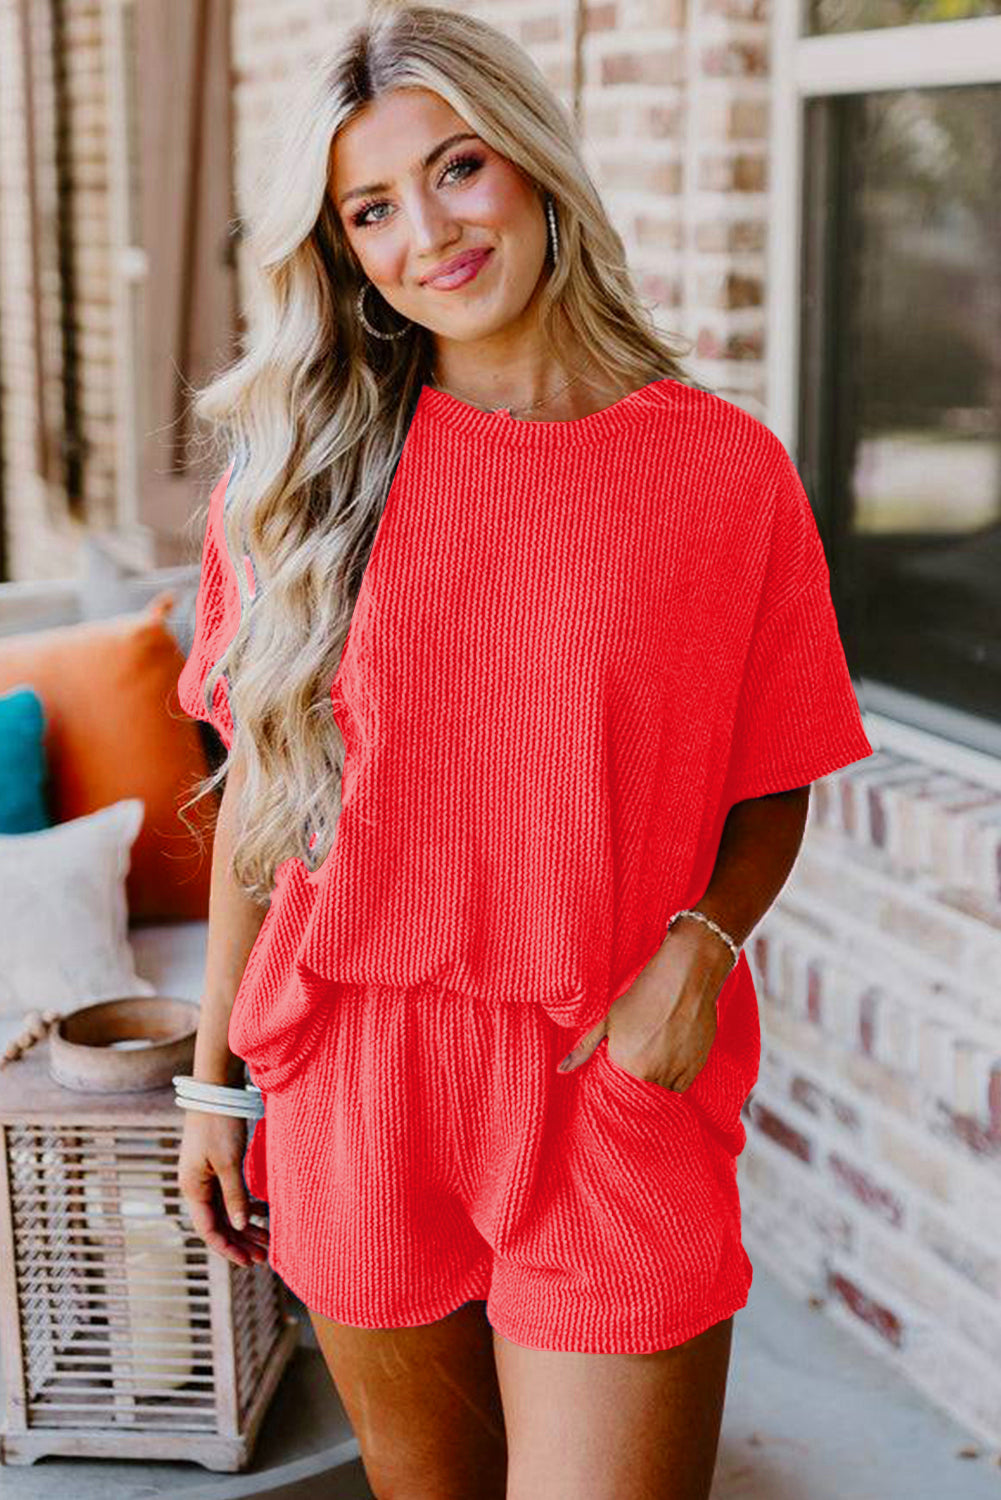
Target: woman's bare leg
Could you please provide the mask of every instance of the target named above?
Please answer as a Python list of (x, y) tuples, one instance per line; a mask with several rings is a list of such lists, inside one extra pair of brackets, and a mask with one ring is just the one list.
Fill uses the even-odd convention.
[(426, 1326), (372, 1331), (343, 1325), (310, 1311), (310, 1317), (320, 1348), (356, 1437), (368, 1481), (378, 1500), (501, 1500), (506, 1490), (506, 1445), (504, 1419), (492, 1344), (492, 1331), (482, 1301), (469, 1301), (446, 1318)]
[(508, 1500), (708, 1500), (715, 1465), (729, 1363), (733, 1316), (680, 1345), (661, 1352), (634, 1355), (548, 1352), (516, 1345), (494, 1331), (495, 1352), (505, 1414), (509, 1453)]

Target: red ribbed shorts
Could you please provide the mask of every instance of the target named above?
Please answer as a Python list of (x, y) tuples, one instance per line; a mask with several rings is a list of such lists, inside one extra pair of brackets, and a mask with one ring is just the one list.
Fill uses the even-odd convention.
[(711, 1056), (692, 1088), (680, 1093), (633, 1075), (609, 1056), (605, 1039), (578, 1069), (562, 1075), (556, 1065), (588, 1030), (562, 1028), (538, 1005), (515, 1002), (499, 1005), (451, 995), (428, 999), (372, 986), (343, 986), (330, 1004), (304, 1064), (266, 1098), (266, 1114), (256, 1127), (243, 1167), (251, 1193), (270, 1202), (270, 1264), (307, 1308), (354, 1327), (383, 1328), (430, 1324), (472, 1299), (485, 1299), (487, 1319), (500, 1334), (529, 1347), (566, 1351), (647, 1352), (683, 1342), (746, 1304), (753, 1270), (741, 1241), (736, 1155), (745, 1139), (739, 1111), (759, 1063), (756, 1008), (730, 1036), (744, 1045), (744, 1068), (718, 1031)]

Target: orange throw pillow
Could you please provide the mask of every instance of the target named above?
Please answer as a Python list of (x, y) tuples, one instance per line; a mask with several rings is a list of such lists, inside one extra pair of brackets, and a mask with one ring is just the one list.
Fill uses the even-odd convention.
[(186, 810), (185, 816), (203, 835), (202, 851), (181, 820), (179, 808), (208, 769), (197, 725), (180, 709), (176, 683), (185, 659), (164, 621), (174, 602), (169, 591), (153, 598), (145, 612), (0, 638), (0, 693), (22, 682), (34, 688), (44, 705), (49, 773), (48, 800), (52, 819), (58, 823), (82, 816), (132, 796), (145, 801), (144, 823), (134, 846), (126, 887), (131, 921), (157, 921), (207, 918), (211, 870), (212, 834), (219, 800), (211, 795)]

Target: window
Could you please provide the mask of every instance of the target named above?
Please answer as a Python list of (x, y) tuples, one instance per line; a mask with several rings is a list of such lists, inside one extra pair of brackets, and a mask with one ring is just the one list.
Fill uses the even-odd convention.
[[(831, 565), (832, 587), (851, 665), (864, 681), (864, 706), (995, 755), (1001, 750), (1001, 19), (940, 21), (949, 14), (995, 15), (1001, 5), (895, 3), (891, 0), (839, 5), (809, 4), (808, 24), (837, 30), (846, 19), (883, 30), (793, 41), (799, 164), (795, 336), (786, 346), (798, 368), (787, 411), (800, 471), (813, 502)], [(911, 16), (924, 25), (891, 26)]]

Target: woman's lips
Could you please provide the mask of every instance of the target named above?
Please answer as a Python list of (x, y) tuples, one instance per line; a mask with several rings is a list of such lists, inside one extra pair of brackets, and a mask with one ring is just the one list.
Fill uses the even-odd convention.
[(475, 277), (493, 250), (489, 248), (466, 257), (455, 269), (426, 281), (425, 285), (436, 289), (447, 290), (461, 286)]

